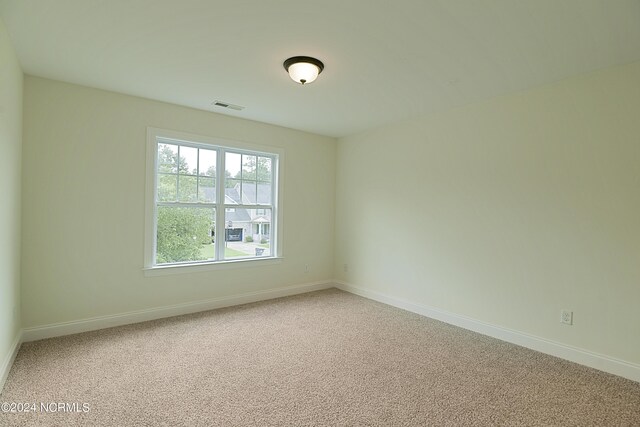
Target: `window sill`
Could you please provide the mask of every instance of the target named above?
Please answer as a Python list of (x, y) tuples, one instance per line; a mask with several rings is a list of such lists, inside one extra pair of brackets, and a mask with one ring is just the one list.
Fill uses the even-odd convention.
[(266, 258), (257, 258), (233, 260), (220, 261), (204, 263), (180, 264), (168, 265), (162, 266), (146, 267), (143, 269), (145, 277), (162, 276), (166, 275), (192, 273), (207, 271), (241, 268), (246, 268), (261, 267), (267, 265), (280, 264), (282, 261), (282, 257), (270, 257)]

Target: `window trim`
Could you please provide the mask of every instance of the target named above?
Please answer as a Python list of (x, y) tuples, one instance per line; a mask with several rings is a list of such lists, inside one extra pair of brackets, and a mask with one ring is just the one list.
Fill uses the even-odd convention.
[[(282, 186), (284, 166), (284, 150), (276, 147), (200, 135), (151, 127), (147, 127), (146, 156), (144, 262), (143, 270), (146, 276), (153, 276), (161, 274), (169, 274), (262, 265), (280, 262), (283, 252), (283, 241), (282, 212), (283, 196)], [(217, 158), (217, 170), (224, 166), (224, 152), (228, 151), (252, 154), (264, 154), (278, 157), (273, 171), (274, 183), (272, 190), (273, 211), (271, 216), (276, 220), (272, 224), (272, 238), (275, 240), (271, 256), (263, 257), (200, 261), (169, 264), (154, 265), (154, 260), (156, 248), (157, 208), (156, 198), (157, 162), (157, 143), (158, 139), (173, 141), (181, 145), (192, 146), (199, 146), (206, 145), (219, 150)], [(218, 190), (216, 206), (216, 223), (222, 218), (224, 224), (224, 215), (226, 206), (223, 198), (219, 199), (221, 191), (224, 196), (224, 187), (216, 184)], [(223, 209), (218, 209), (218, 203), (222, 205)]]

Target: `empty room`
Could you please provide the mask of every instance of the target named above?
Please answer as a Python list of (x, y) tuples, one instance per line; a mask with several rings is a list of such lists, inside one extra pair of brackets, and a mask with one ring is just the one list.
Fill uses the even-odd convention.
[(238, 0), (0, 0), (0, 426), (640, 426), (640, 0), (330, 0), (321, 2)]

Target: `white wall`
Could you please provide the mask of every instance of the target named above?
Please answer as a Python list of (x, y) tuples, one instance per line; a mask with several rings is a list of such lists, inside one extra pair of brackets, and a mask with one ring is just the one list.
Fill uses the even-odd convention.
[(0, 187), (1, 200), (0, 204), (0, 390), (1, 390), (13, 350), (20, 328), (20, 241), (21, 181), (22, 109), (23, 75), (5, 27), (4, 22), (0, 19)]
[[(529, 91), (414, 120), (339, 140), (337, 153), (336, 274), (339, 280), (373, 291), (638, 364), (640, 359), (640, 62), (573, 78)], [(573, 309), (575, 325), (565, 326), (559, 323), (560, 308)], [(405, 226), (419, 221), (418, 228)], [(346, 262), (350, 271), (342, 271)]]
[[(183, 303), (311, 282), (330, 281), (333, 275), (335, 172), (335, 139), (318, 136), (283, 128), (124, 95), (28, 76), (25, 80), (23, 198), (23, 320), (25, 328)], [(279, 264), (157, 277), (144, 277), (143, 270), (145, 167), (146, 130), (149, 126), (282, 148), (285, 152), (284, 188), (284, 260)], [(305, 273), (304, 264), (310, 265), (310, 272)]]

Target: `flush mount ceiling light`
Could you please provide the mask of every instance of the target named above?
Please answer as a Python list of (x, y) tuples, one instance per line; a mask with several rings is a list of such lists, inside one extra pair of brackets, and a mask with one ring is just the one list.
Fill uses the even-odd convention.
[(296, 56), (285, 60), (283, 64), (290, 76), (294, 81), (303, 85), (313, 82), (324, 69), (324, 64), (317, 59), (305, 56)]

